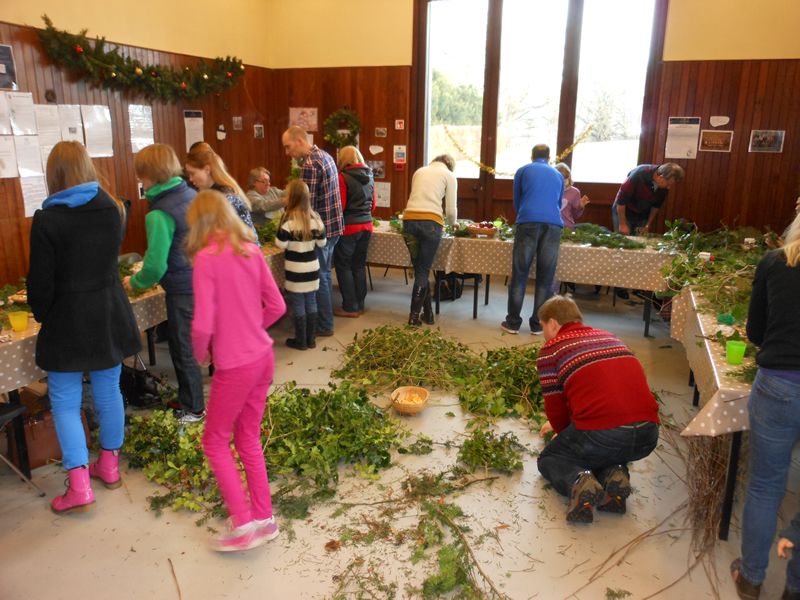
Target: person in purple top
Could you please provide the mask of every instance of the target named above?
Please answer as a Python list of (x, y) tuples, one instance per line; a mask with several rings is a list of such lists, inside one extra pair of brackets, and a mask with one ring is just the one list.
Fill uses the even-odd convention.
[(561, 207), (561, 214), (565, 228), (574, 231), (576, 222), (583, 214), (585, 206), (591, 201), (587, 195), (582, 195), (579, 189), (573, 186), (573, 182), (570, 169), (568, 165), (562, 162), (554, 166), (560, 172), (564, 179), (564, 188)]

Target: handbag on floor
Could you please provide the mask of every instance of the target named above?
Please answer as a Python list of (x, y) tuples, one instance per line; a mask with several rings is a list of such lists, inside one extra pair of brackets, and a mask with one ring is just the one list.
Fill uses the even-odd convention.
[(136, 354), (134, 358), (134, 364), (131, 368), (123, 362), (120, 375), (120, 388), (124, 399), (127, 404), (135, 408), (146, 408), (160, 403), (160, 397), (157, 378), (148, 371), (140, 355)]

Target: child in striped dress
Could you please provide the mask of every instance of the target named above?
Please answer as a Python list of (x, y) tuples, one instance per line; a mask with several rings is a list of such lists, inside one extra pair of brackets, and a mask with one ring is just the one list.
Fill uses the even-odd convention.
[(288, 304), (292, 308), (296, 337), (285, 340), (288, 347), (300, 350), (316, 347), (315, 340), (317, 321), (317, 310), (316, 293), (319, 287), (319, 264), (315, 249), (326, 245), (325, 229), (320, 216), (311, 208), (309, 187), (299, 179), (289, 182), (286, 188), (287, 207), (280, 224), (275, 241), (276, 246), (285, 249), (285, 287)]

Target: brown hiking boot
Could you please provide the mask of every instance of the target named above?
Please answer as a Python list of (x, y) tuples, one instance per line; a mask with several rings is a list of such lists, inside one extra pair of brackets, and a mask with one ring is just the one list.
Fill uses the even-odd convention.
[(580, 474), (573, 486), (566, 518), (567, 522), (580, 523), (589, 523), (593, 522), (593, 509), (603, 498), (604, 492), (602, 487), (591, 472), (587, 470)]
[(626, 514), (626, 499), (631, 493), (631, 489), (629, 477), (626, 471), (621, 465), (617, 465), (610, 470), (605, 479), (603, 486), (605, 493), (600, 505), (597, 506), (597, 510), (611, 513), (622, 514)]
[(747, 580), (742, 574), (740, 569), (741, 563), (741, 558), (737, 558), (731, 563), (730, 567), (731, 575), (734, 581), (737, 593), (740, 599), (747, 600), (758, 600), (760, 595), (761, 585), (754, 584)]

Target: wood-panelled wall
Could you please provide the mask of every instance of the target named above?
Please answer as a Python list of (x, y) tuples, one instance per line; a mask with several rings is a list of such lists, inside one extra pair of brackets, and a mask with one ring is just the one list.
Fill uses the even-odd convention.
[[(408, 120), (410, 67), (272, 70), (248, 66), (244, 78), (231, 90), (195, 101), (173, 103), (149, 102), (144, 98), (96, 88), (70, 77), (46, 60), (34, 28), (0, 23), (0, 43), (13, 46), (19, 90), (32, 92), (35, 103), (45, 103), (45, 90), (54, 90), (58, 104), (102, 104), (110, 107), (114, 141), (114, 157), (94, 159), (96, 166), (112, 190), (120, 196), (134, 200), (123, 250), (143, 252), (147, 246), (144, 225), (146, 201), (139, 201), (133, 166), (127, 108), (129, 104), (152, 104), (155, 142), (173, 145), (182, 161), (185, 155), (184, 109), (203, 110), (205, 138), (223, 158), (232, 174), (246, 188), (248, 170), (256, 166), (265, 166), (273, 172), (273, 184), (282, 187), (289, 172), (289, 160), (284, 154), (279, 137), (288, 124), (288, 106), (316, 106), (319, 110), (320, 129), (325, 116), (345, 105), (355, 109), (364, 124), (359, 143), (367, 159), (385, 160), (387, 181), (392, 184), (392, 209), (379, 209), (379, 214), (386, 217), (404, 207), (409, 177), (407, 171), (393, 171), (392, 166), (392, 145), (407, 144), (408, 130), (394, 131), (394, 119)], [(19, 179), (0, 179), (0, 285), (17, 282), (27, 272), (31, 218), (25, 218)], [(193, 65), (197, 58), (121, 45), (121, 50), (147, 63), (181, 66)], [(316, 143), (331, 153), (334, 149), (323, 140), (321, 131), (314, 134)], [(243, 129), (237, 132), (232, 129), (232, 116), (243, 116)], [(264, 139), (254, 139), (253, 124), (264, 124)], [(388, 138), (374, 138), (374, 127), (387, 127)], [(383, 145), (384, 151), (375, 157), (369, 154), (368, 145)], [(216, 140), (216, 129), (223, 124), (228, 135), (224, 141)]]

